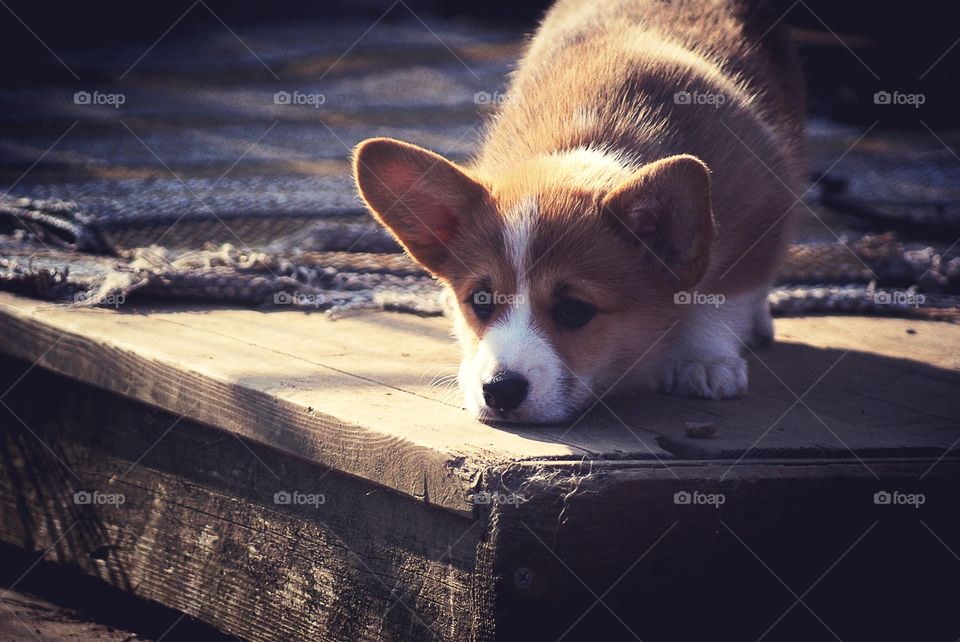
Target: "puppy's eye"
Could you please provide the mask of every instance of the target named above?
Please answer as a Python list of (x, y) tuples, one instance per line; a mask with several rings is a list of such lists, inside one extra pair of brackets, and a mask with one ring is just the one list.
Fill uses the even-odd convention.
[(492, 293), (488, 290), (484, 289), (477, 289), (470, 295), (469, 302), (474, 312), (479, 319), (484, 322), (488, 321), (492, 315), (495, 306)]
[(586, 325), (594, 316), (596, 312), (596, 308), (585, 302), (572, 298), (567, 297), (560, 300), (555, 306), (553, 310), (554, 321), (561, 327), (567, 329), (577, 329)]

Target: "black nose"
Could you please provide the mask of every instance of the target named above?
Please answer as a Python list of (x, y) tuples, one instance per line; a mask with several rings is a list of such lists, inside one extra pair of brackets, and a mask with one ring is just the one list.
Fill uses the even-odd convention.
[(525, 400), (529, 387), (528, 382), (522, 375), (509, 371), (505, 371), (495, 375), (491, 380), (482, 386), (484, 400), (487, 406), (499, 412), (503, 412), (515, 409)]

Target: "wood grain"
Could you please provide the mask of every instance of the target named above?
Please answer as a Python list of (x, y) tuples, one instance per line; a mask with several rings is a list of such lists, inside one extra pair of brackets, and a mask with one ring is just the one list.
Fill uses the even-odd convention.
[[(453, 372), (458, 358), (445, 321), (390, 313), (361, 313), (334, 321), (321, 314), (165, 306), (116, 311), (79, 309), (43, 304), (5, 294), (0, 297), (0, 313), (7, 327), (0, 349), (54, 371), (385, 486), (447, 508), (468, 511), (467, 498), (482, 469), (527, 460), (722, 458), (793, 457), (940, 456), (960, 439), (959, 327), (944, 324), (858, 318), (778, 320), (782, 342), (751, 356), (751, 392), (745, 399), (720, 402), (675, 398), (651, 393), (608, 402), (573, 426), (497, 428), (478, 423), (464, 413), (456, 390), (430, 388), (435, 375)], [(683, 436), (686, 421), (713, 422), (719, 426), (715, 439), (692, 440)]]
[[(5, 400), (11, 411), (0, 416), (0, 539), (56, 563), (67, 564), (135, 596), (160, 603), (246, 640), (461, 640), (469, 638), (474, 624), (471, 603), (475, 549), (484, 530), (472, 516), (441, 509), (318, 465), (107, 393), (36, 369)], [(77, 500), (77, 493), (123, 498), (119, 501)], [(43, 404), (50, 388), (56, 388), (57, 405)], [(278, 493), (317, 500), (277, 500)]]
[[(397, 315), (395, 330), (369, 329), (348, 320), (332, 322), (317, 314), (237, 312), (216, 331), (194, 331), (145, 314), (59, 308), (5, 295), (0, 298), (0, 314), (8, 328), (1, 348), (10, 354), (74, 378), (251, 439), (454, 510), (467, 510), (466, 495), (479, 467), (506, 459), (577, 458), (591, 455), (586, 450), (544, 438), (496, 430), (474, 421), (458, 408), (429, 397), (420, 378), (426, 368), (449, 363), (416, 354), (408, 364), (401, 356), (430, 322)], [(275, 328), (277, 346), (267, 348), (239, 338), (260, 325)], [(636, 455), (669, 457), (649, 434)], [(216, 311), (177, 312), (178, 318), (207, 317), (216, 320)], [(340, 354), (358, 344), (350, 362), (328, 361), (330, 354)], [(308, 335), (328, 339), (314, 356)], [(449, 343), (436, 341), (450, 351)]]

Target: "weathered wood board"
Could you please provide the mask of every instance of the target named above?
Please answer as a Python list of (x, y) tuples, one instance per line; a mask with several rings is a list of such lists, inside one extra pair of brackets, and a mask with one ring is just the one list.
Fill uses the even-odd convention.
[[(601, 630), (608, 639), (675, 639), (719, 628), (741, 637), (761, 635), (794, 600), (771, 595), (769, 565), (798, 596), (869, 528), (865, 546), (843, 563), (842, 583), (823, 583), (815, 610), (844, 638), (902, 630), (923, 616), (930, 632), (949, 631), (957, 619), (944, 605), (960, 596), (917, 584), (923, 578), (949, 577), (958, 539), (956, 511), (960, 328), (947, 324), (831, 317), (777, 321), (781, 343), (751, 356), (752, 391), (744, 400), (712, 403), (653, 394), (611, 402), (574, 426), (502, 429), (474, 422), (460, 408), (454, 391), (431, 388), (431, 378), (456, 366), (457, 354), (444, 320), (365, 312), (334, 321), (321, 314), (168, 306), (112, 310), (67, 308), (0, 294), (4, 362), (0, 540), (72, 565), (125, 590), (191, 615), (244, 639), (515, 639), (522, 635), (576, 638)], [(801, 605), (774, 626), (769, 639), (834, 639)], [(903, 604), (854, 632), (850, 620), (868, 615), (843, 600), (850, 591)], [(77, 504), (74, 492), (123, 493), (124, 506)], [(877, 491), (925, 497), (921, 508), (873, 503)], [(685, 421), (715, 422), (716, 437), (696, 440), (684, 437)], [(276, 503), (282, 492), (325, 497), (322, 505)], [(678, 502), (675, 493), (725, 498), (720, 506)], [(883, 582), (862, 583), (881, 559), (889, 571)], [(706, 619), (682, 617), (694, 602)]]
[[(841, 584), (825, 583), (812, 607), (847, 639), (893, 632), (908, 637), (918, 614), (926, 615), (924, 633), (942, 632), (957, 624), (950, 548), (957, 539), (955, 488), (960, 471), (956, 460), (868, 460), (766, 460), (753, 463), (674, 461), (667, 467), (650, 461), (582, 462), (533, 461), (486, 470), (477, 489), (508, 501), (477, 504), (472, 516), (442, 509), (278, 451), (66, 379), (36, 367), (5, 400), (23, 423), (5, 414), (0, 425), (0, 538), (51, 560), (66, 563), (143, 598), (156, 601), (250, 640), (422, 640), (555, 639), (600, 635), (605, 639), (685, 639), (719, 629), (735, 638), (755, 638), (790, 606), (790, 589), (800, 594), (862, 535), (868, 543), (833, 576)], [(817, 622), (788, 620), (772, 639), (829, 639)], [(908, 506), (877, 506), (871, 497), (880, 490), (925, 494), (922, 512)], [(723, 496), (721, 506), (676, 502), (678, 492)], [(323, 502), (277, 502), (277, 492), (324, 497)], [(76, 492), (123, 497), (123, 503), (77, 501)], [(3, 359), (6, 384), (30, 364)], [(872, 612), (882, 601), (897, 603), (879, 618)], [(781, 593), (765, 564), (791, 588)], [(848, 636), (851, 618), (862, 624)], [(606, 606), (590, 607), (601, 594)], [(698, 618), (681, 618), (694, 608)], [(852, 589), (862, 598), (845, 599)]]
[[(154, 310), (78, 310), (2, 295), (0, 314), (7, 324), (6, 352), (83, 381), (252, 439), (449, 508), (465, 510), (464, 498), (476, 474), (488, 466), (526, 460), (629, 459), (669, 460), (674, 457), (800, 457), (885, 455), (940, 456), (960, 439), (957, 392), (960, 385), (960, 329), (953, 325), (896, 320), (814, 318), (778, 321), (782, 340), (767, 351), (751, 354), (751, 393), (742, 400), (715, 402), (674, 398), (652, 393), (599, 405), (592, 414), (568, 426), (502, 429), (485, 426), (465, 415), (456, 390), (430, 388), (433, 377), (454, 372), (458, 357), (445, 321), (387, 313), (358, 314), (334, 321), (321, 314), (166, 307)], [(716, 439), (694, 440), (683, 437), (686, 421), (709, 421), (718, 424)]]
[[(470, 607), (473, 561), (481, 530), (470, 516), (435, 508), (362, 480), (148, 407), (37, 369), (15, 387), (18, 393), (7, 395), (0, 449), (0, 530), (4, 542), (40, 553), (48, 560), (67, 562), (108, 583), (248, 639), (372, 640), (409, 639), (469, 639), (474, 619)], [(11, 385), (12, 362), (5, 358), (5, 388)]]
[[(656, 442), (655, 435), (642, 430), (602, 429), (587, 448), (551, 438), (550, 433), (490, 430), (429, 389), (431, 371), (455, 365), (456, 354), (439, 321), (392, 314), (331, 322), (321, 315), (224, 311), (232, 321), (214, 319), (218, 312), (193, 309), (148, 318), (137, 313), (69, 310), (0, 295), (4, 322), (8, 332), (3, 350), (72, 377), (207, 424), (229, 428), (237, 434), (451, 509), (467, 510), (466, 495), (481, 463), (531, 459), (571, 459), (604, 455), (610, 441), (637, 458), (670, 457)], [(48, 314), (65, 316), (37, 323)]]

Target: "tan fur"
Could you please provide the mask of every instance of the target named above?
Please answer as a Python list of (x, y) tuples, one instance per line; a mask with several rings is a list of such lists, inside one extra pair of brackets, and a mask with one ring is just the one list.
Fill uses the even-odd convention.
[[(774, 174), (799, 195), (803, 179), (802, 132), (802, 94), (795, 87), (799, 74), (788, 52), (771, 53), (769, 45), (781, 37), (776, 27), (759, 42), (750, 41), (738, 16), (744, 12), (737, 3), (694, 0), (671, 2), (625, 0), (600, 2), (560, 1), (548, 14), (512, 80), (506, 100), (471, 170), (480, 176), (501, 175), (508, 166), (531, 156), (579, 147), (595, 147), (618, 152), (635, 167), (674, 154), (691, 154), (704, 161), (714, 174), (713, 205), (719, 231), (715, 244), (709, 289), (730, 294), (750, 288), (771, 275), (790, 234), (791, 214), (774, 223), (795, 201)], [(677, 91), (723, 94), (727, 102), (720, 109), (673, 104)], [(574, 113), (593, 113), (590, 128), (575, 122)], [(766, 231), (766, 236), (743, 260), (740, 255)], [(737, 260), (739, 265), (720, 281), (719, 277)], [(784, 70), (773, 61), (785, 59)], [(749, 32), (764, 33), (757, 24)]]
[[(505, 295), (516, 294), (521, 282), (528, 283), (533, 319), (544, 337), (544, 348), (554, 351), (570, 372), (555, 383), (564, 388), (567, 416), (623, 377), (630, 383), (644, 382), (673, 346), (663, 334), (690, 311), (673, 303), (674, 292), (692, 288), (733, 298), (769, 286), (788, 239), (802, 178), (802, 95), (794, 60), (779, 28), (756, 40), (772, 24), (762, 8), (748, 10), (732, 1), (605, 0), (600, 2), (559, 1), (547, 15), (510, 83), (509, 96), (492, 122), (476, 159), (463, 168), (414, 146), (380, 138), (365, 142), (356, 149), (355, 171), (360, 192), (369, 207), (411, 253), (446, 284), (459, 302), (458, 332), (468, 356), (510, 309), (501, 305), (485, 323), (471, 311), (470, 296), (480, 286)], [(531, 228), (529, 269), (518, 275), (505, 246), (514, 217), (533, 204), (537, 212)], [(596, 307), (598, 315), (580, 330), (558, 329), (550, 313), (561, 296), (572, 296)], [(724, 96), (722, 106), (677, 104), (673, 96), (682, 91)]]

